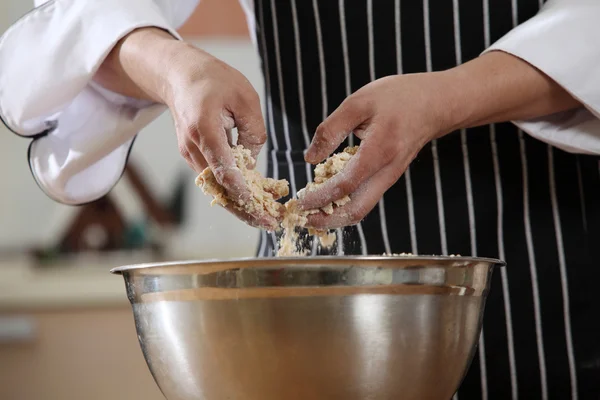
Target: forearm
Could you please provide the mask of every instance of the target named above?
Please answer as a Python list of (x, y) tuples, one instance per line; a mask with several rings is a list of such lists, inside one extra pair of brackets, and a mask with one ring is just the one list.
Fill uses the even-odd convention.
[(443, 72), (448, 83), (449, 103), (449, 126), (451, 130), (500, 122), (532, 119), (579, 107), (582, 105), (559, 85), (546, 75), (528, 63), (507, 53), (496, 51), (489, 53), (453, 69)]
[(109, 54), (95, 75), (94, 80), (105, 88), (120, 94), (135, 98), (165, 103), (169, 92), (166, 86), (167, 78), (173, 65), (171, 61), (175, 58), (178, 51), (189, 45), (176, 39), (168, 33), (160, 29), (154, 28), (142, 28), (132, 32), (118, 42)]

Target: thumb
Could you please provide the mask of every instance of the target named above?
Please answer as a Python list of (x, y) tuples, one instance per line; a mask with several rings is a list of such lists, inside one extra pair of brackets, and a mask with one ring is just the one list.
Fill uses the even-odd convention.
[(307, 150), (305, 157), (306, 162), (313, 164), (321, 162), (336, 150), (349, 134), (367, 120), (368, 114), (365, 107), (359, 102), (354, 97), (350, 96), (327, 118), (318, 126), (310, 146)]

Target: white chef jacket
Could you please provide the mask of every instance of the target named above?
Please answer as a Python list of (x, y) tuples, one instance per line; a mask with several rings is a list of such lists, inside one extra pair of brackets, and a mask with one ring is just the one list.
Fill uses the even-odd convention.
[[(20, 135), (33, 138), (29, 151), (29, 162), (34, 177), (41, 189), (54, 200), (67, 204), (81, 204), (95, 200), (106, 194), (120, 179), (135, 135), (166, 110), (164, 105), (128, 98), (100, 87), (91, 80), (99, 66), (118, 40), (136, 28), (153, 26), (164, 29), (181, 40), (176, 30), (187, 20), (200, 0), (35, 0), (36, 8), (18, 21), (0, 37), (0, 116), (9, 129)], [(513, 121), (516, 125), (532, 136), (569, 152), (600, 155), (600, 45), (597, 41), (600, 36), (600, 0), (549, 0), (536, 16), (510, 32), (485, 51), (502, 50), (524, 59), (551, 77), (585, 106), (580, 109), (528, 121)], [(250, 32), (254, 35), (254, 9), (252, 0), (240, 0), (247, 17)]]

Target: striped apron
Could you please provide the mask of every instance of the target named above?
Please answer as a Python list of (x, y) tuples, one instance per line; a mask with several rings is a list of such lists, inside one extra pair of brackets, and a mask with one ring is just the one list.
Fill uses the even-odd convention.
[[(410, 252), (417, 254), (459, 254), (501, 258), (509, 264), (494, 274), (477, 354), (456, 398), (463, 399), (600, 399), (600, 294), (594, 289), (600, 282), (600, 266), (591, 250), (600, 243), (600, 171), (598, 158), (566, 153), (525, 135), (509, 122), (455, 132), (426, 146), (400, 180), (388, 190), (376, 208), (357, 226), (344, 229), (344, 238), (333, 251), (340, 254), (372, 254)], [(269, 163), (268, 175), (289, 180), (292, 196), (310, 180), (312, 168), (303, 161), (303, 155), (318, 124), (340, 104), (344, 98), (372, 80), (388, 75), (447, 69), (478, 56), (488, 45), (539, 11), (540, 0), (256, 0), (256, 36), (266, 85)], [(275, 236), (263, 232), (258, 250), (260, 256), (272, 256), (277, 244)], [(359, 141), (351, 136), (342, 147)]]

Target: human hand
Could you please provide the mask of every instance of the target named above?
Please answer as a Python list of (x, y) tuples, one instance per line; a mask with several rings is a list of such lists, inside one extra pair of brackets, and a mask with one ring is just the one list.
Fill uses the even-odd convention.
[(309, 192), (298, 202), (301, 208), (307, 210), (317, 209), (349, 194), (352, 201), (329, 216), (318, 214), (311, 216), (307, 225), (316, 228), (333, 228), (356, 224), (375, 206), (386, 190), (396, 182), (426, 142), (458, 129), (506, 121), (527, 120), (581, 107), (581, 103), (555, 81), (522, 59), (501, 51), (492, 51), (447, 71), (386, 77), (370, 83), (346, 99), (335, 112), (319, 126), (305, 157), (307, 162), (318, 163), (334, 151), (350, 132), (363, 140), (357, 154), (349, 161), (344, 170), (314, 192)]
[[(99, 70), (95, 78), (97, 82), (111, 90), (133, 97), (164, 103), (169, 107), (174, 120), (180, 153), (195, 172), (199, 174), (207, 167), (211, 169), (217, 181), (225, 190), (229, 199), (238, 203), (249, 201), (251, 194), (236, 163), (231, 150), (232, 142), (231, 130), (235, 127), (239, 133), (237, 143), (250, 150), (254, 160), (267, 139), (258, 95), (250, 83), (240, 72), (209, 54), (187, 43), (177, 40), (166, 32), (153, 28), (143, 28), (130, 33), (115, 46)], [(271, 216), (257, 212), (252, 215), (234, 209), (232, 204), (225, 207), (251, 225), (274, 229), (279, 222)]]
[(306, 155), (306, 161), (314, 164), (321, 162), (333, 152), (352, 131), (362, 141), (359, 150), (342, 171), (314, 191), (307, 191), (299, 201), (299, 206), (306, 211), (320, 208), (347, 195), (351, 196), (351, 201), (344, 206), (336, 208), (332, 214), (317, 213), (310, 216), (307, 226), (319, 229), (344, 227), (358, 223), (373, 209), (385, 192), (397, 181), (420, 150), (427, 142), (447, 132), (447, 115), (451, 108), (445, 101), (443, 94), (447, 85), (441, 72), (388, 77), (377, 80), (365, 86), (347, 98), (318, 128)]
[[(220, 185), (225, 189), (228, 198), (239, 205), (250, 201), (251, 193), (236, 163), (230, 147), (234, 145), (231, 132), (235, 126), (238, 131), (238, 144), (249, 150), (254, 161), (267, 138), (258, 95), (248, 80), (238, 71), (223, 62), (200, 50), (195, 48), (189, 52), (174, 60), (179, 67), (176, 74), (170, 78), (167, 102), (173, 117), (178, 139), (180, 153), (192, 168), (199, 174), (208, 166)], [(279, 224), (279, 220), (257, 208), (252, 215), (231, 203), (224, 207), (251, 226), (274, 230)], [(254, 168), (254, 164), (247, 167)]]

